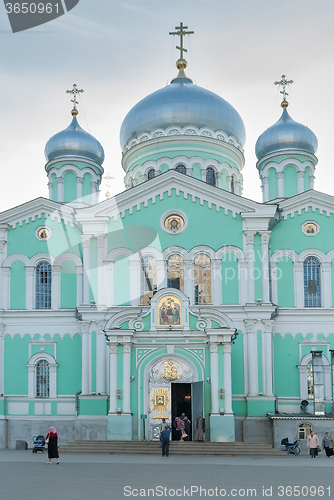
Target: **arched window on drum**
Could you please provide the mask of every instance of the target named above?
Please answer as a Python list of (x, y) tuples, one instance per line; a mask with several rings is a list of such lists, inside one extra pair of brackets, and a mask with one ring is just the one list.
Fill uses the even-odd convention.
[(149, 169), (148, 176), (148, 180), (150, 180), (154, 178), (155, 176), (155, 171), (156, 170), (152, 169), (150, 171)]
[(157, 290), (157, 266), (156, 259), (152, 256), (144, 256), (141, 261), (141, 275), (140, 280), (141, 288), (141, 292), (140, 305), (149, 305), (151, 299)]
[(184, 174), (188, 173), (186, 171), (186, 167), (184, 165), (180, 164), (181, 165), (177, 165), (175, 169), (177, 171), (183, 174)]
[(194, 300), (196, 305), (203, 304), (210, 304), (212, 300), (211, 299), (211, 260), (206, 254), (200, 254), (195, 257), (194, 264)]
[(206, 183), (210, 185), (215, 186), (216, 184), (216, 177), (214, 169), (212, 167), (208, 167), (206, 170)]
[(184, 291), (184, 265), (182, 257), (178, 255), (171, 255), (167, 262), (167, 288), (174, 288), (179, 290)]

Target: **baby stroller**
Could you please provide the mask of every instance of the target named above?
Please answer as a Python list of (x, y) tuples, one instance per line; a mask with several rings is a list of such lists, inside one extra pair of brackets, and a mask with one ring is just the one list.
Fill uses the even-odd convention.
[(32, 452), (34, 453), (38, 453), (36, 452), (40, 451), (44, 453), (45, 449), (45, 437), (41, 435), (37, 435), (39, 436), (35, 436), (32, 438), (33, 442), (33, 447)]
[(287, 451), (288, 454), (293, 454), (298, 455), (300, 452), (299, 444), (299, 440), (295, 440), (293, 443), (289, 443), (288, 437), (281, 440), (282, 449), (285, 451)]

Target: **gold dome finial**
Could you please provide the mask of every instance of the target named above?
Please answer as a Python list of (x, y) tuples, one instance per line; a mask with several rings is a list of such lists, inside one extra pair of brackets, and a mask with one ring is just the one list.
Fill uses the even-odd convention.
[(73, 108), (71, 112), (72, 116), (76, 117), (78, 114), (79, 113), (76, 106), (80, 103), (76, 100), (77, 95), (84, 92), (84, 90), (82, 89), (78, 89), (76, 84), (73, 84), (73, 89), (71, 90), (67, 90), (66, 92), (67, 94), (71, 94), (73, 95), (73, 99), (71, 99), (71, 101), (73, 104)]
[(178, 31), (174, 32), (169, 32), (170, 35), (178, 35), (180, 38), (180, 45), (175, 47), (180, 51), (180, 58), (176, 61), (176, 66), (179, 71), (179, 73), (177, 77), (172, 80), (172, 82), (177, 79), (182, 78), (183, 78), (187, 79), (191, 81), (185, 74), (184, 71), (185, 70), (187, 66), (187, 62), (183, 57), (183, 53), (188, 51), (184, 48), (183, 43), (183, 37), (186, 35), (194, 34), (194, 31), (185, 31), (189, 28), (187, 26), (183, 26), (183, 24), (181, 21), (180, 26), (174, 28)]
[(289, 105), (288, 101), (285, 100), (287, 99), (284, 99), (281, 104), (281, 107), (284, 109), (286, 109)]
[(286, 96), (289, 95), (286, 91), (286, 86), (290, 84), (291, 84), (295, 83), (291, 80), (290, 81), (286, 80), (286, 76), (284, 75), (283, 74), (280, 81), (275, 81), (274, 84), (277, 85), (282, 86), (282, 91), (279, 92), (283, 95), (283, 100), (281, 104), (281, 106), (284, 110), (285, 109), (287, 108), (289, 104), (287, 100), (286, 101)]

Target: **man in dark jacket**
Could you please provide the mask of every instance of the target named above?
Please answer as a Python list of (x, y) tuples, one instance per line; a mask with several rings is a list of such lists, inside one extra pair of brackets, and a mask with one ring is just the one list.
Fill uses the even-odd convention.
[(166, 425), (164, 429), (161, 433), (160, 436), (160, 440), (162, 444), (162, 456), (164, 456), (168, 457), (169, 455), (169, 449), (170, 435), (171, 431), (168, 425)]

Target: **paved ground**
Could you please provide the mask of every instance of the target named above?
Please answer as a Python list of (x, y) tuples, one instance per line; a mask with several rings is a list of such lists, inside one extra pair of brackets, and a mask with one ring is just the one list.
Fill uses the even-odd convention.
[(0, 500), (98, 500), (102, 499), (123, 500), (127, 498), (224, 498), (270, 498), (274, 499), (301, 498), (334, 498), (334, 458), (328, 460), (322, 452), (315, 460), (306, 455), (287, 458), (197, 457), (169, 457), (108, 455), (96, 455), (64, 454), (60, 457), (61, 463), (57, 466), (54, 460), (51, 466), (46, 465), (47, 454), (33, 454), (29, 451), (0, 450)]

